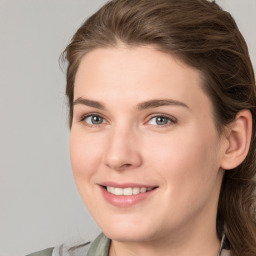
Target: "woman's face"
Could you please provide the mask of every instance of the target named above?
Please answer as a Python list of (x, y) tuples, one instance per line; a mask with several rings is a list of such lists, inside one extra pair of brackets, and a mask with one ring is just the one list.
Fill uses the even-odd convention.
[(216, 212), (220, 187), (223, 174), (220, 168), (226, 139), (218, 134), (213, 119), (213, 108), (209, 99), (202, 89), (202, 80), (200, 72), (184, 64), (172, 56), (158, 51), (150, 47), (138, 47), (132, 48), (122, 46), (115, 48), (97, 49), (87, 54), (82, 60), (76, 75), (74, 94), (74, 115), (70, 140), (72, 169), (77, 186), (83, 200), (96, 222), (107, 236), (117, 241), (151, 241), (179, 234), (185, 236), (191, 231), (202, 229), (215, 230)]

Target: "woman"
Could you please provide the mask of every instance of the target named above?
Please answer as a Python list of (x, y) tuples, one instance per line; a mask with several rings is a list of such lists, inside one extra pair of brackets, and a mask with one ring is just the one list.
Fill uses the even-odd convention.
[(255, 160), (256, 140), (255, 136), (256, 100), (255, 79), (246, 44), (232, 17), (216, 4), (201, 0), (116, 0), (108, 3), (86, 21), (78, 30), (63, 54), (68, 63), (66, 91), (70, 108), (70, 145), (72, 169), (77, 186), (84, 203), (103, 232), (94, 242), (68, 248), (61, 246), (44, 251), (39, 255), (103, 255), (107, 256), (126, 255), (207, 255), (256, 256), (256, 231), (254, 194), (255, 188), (254, 176), (256, 171)]

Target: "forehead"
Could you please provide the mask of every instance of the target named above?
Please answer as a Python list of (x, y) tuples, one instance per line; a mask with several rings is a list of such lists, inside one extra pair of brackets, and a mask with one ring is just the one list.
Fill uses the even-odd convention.
[[(79, 86), (87, 82), (87, 86), (91, 82), (97, 83), (97, 81), (102, 82), (102, 77), (107, 78), (104, 83), (105, 87), (108, 81), (112, 79), (111, 83), (119, 83), (119, 86), (137, 81), (144, 81), (148, 80), (159, 83), (158, 85), (167, 78), (176, 83), (185, 83), (187, 80), (194, 81), (198, 84), (202, 85), (202, 75), (200, 71), (187, 65), (173, 55), (161, 52), (156, 49), (152, 46), (136, 47), (130, 47), (121, 45), (121, 46), (114, 48), (102, 48), (96, 49), (86, 54), (81, 60), (75, 79), (75, 85)], [(120, 79), (115, 82), (114, 78)]]
[(97, 49), (92, 51), (83, 57), (80, 64), (75, 78), (74, 99), (80, 97), (84, 97), (96, 100), (108, 102), (119, 100), (121, 104), (125, 100), (129, 100), (129, 102), (149, 100), (153, 98), (170, 98), (181, 101), (185, 101), (185, 104), (198, 108), (202, 107), (202, 104), (206, 104), (211, 105), (209, 98), (202, 89), (203, 85), (203, 79), (200, 71), (187, 65), (183, 62), (174, 56), (166, 53), (161, 52), (150, 46), (144, 47), (124, 47)]

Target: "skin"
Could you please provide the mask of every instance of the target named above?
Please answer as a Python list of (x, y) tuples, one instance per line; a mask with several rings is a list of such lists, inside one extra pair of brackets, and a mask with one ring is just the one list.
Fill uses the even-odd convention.
[[(91, 214), (105, 234), (112, 239), (110, 255), (177, 255), (184, 256), (203, 255), (216, 256), (220, 245), (216, 232), (216, 216), (218, 200), (223, 174), (222, 166), (229, 143), (227, 137), (217, 132), (213, 116), (213, 107), (209, 98), (202, 89), (203, 84), (200, 72), (170, 55), (158, 51), (152, 47), (133, 47), (119, 46), (115, 48), (96, 49), (83, 57), (76, 75), (74, 94), (74, 116), (71, 130), (70, 141), (71, 160), (74, 177), (81, 196)], [(143, 201), (129, 207), (117, 207), (106, 201), (99, 185), (105, 182), (134, 182), (158, 187)], [(173, 100), (180, 103), (161, 106), (149, 106), (145, 108), (138, 108), (143, 102), (158, 99)], [(92, 125), (91, 118), (92, 114), (102, 117), (102, 123)], [(85, 104), (79, 99), (84, 98), (100, 103), (104, 109), (94, 104)], [(159, 124), (156, 118), (157, 114), (167, 116), (165, 125)]]

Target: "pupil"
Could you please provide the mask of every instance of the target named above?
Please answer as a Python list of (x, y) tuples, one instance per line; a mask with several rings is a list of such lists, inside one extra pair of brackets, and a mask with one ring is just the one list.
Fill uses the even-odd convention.
[(98, 116), (92, 116), (92, 123), (95, 124), (101, 124), (102, 122), (102, 118)]
[(160, 125), (162, 125), (167, 124), (168, 120), (167, 122), (167, 118), (163, 117), (157, 117), (156, 123)]

